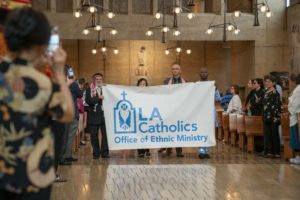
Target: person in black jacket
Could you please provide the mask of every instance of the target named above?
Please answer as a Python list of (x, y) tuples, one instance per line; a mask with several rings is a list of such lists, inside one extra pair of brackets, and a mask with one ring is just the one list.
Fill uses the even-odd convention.
[[(102, 158), (109, 158), (109, 151), (108, 147), (106, 130), (103, 110), (102, 109), (102, 102), (104, 98), (102, 94), (103, 76), (101, 73), (97, 73), (93, 75), (93, 82), (90, 87), (86, 89), (86, 96), (85, 98), (86, 102), (90, 107), (88, 114), (88, 120), (87, 122), (90, 130), (91, 138), (91, 142), (93, 150), (93, 159), (99, 159), (100, 154)], [(99, 127), (101, 130), (102, 135), (101, 146), (101, 151), (100, 148), (98, 135)]]
[(255, 79), (251, 79), (251, 81), (250, 79), (247, 85), (250, 90), (250, 91), (246, 98), (245, 107), (245, 113), (250, 116), (252, 115), (250, 108), (250, 99), (254, 96), (254, 92), (255, 90), (253, 84)]
[(261, 116), (262, 114), (263, 107), (262, 102), (263, 99), (265, 94), (263, 82), (264, 81), (260, 78), (255, 78), (253, 84), (253, 91), (252, 96), (251, 96), (249, 101), (250, 105), (249, 105), (252, 117), (253, 116)]
[(74, 80), (75, 78), (73, 73), (70, 74), (67, 72), (71, 70), (73, 72), (73, 67), (71, 66), (66, 65), (65, 68), (65, 73), (67, 81), (68, 85), (69, 83), (69, 88), (73, 98), (75, 115), (74, 118), (71, 123), (67, 124), (66, 129), (66, 135), (64, 148), (64, 155), (61, 161), (62, 166), (63, 165), (69, 162), (73, 162), (78, 161), (78, 159), (73, 157), (72, 154), (72, 149), (74, 138), (75, 138), (78, 127), (79, 121), (79, 115), (77, 102), (77, 98), (82, 98), (83, 94), (82, 90), (80, 88), (78, 83)]

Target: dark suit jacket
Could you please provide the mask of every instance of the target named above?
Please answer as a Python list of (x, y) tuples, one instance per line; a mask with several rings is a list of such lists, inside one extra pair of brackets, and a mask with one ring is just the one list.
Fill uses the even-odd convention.
[(101, 107), (102, 107), (102, 101), (97, 95), (93, 97), (91, 97), (91, 91), (90, 87), (86, 89), (86, 95), (85, 99), (90, 108), (89, 109), (88, 115), (88, 119), (87, 123), (90, 125), (99, 125), (102, 123), (104, 123), (104, 114)]
[(74, 81), (69, 87), (70, 91), (72, 95), (74, 104), (75, 117), (78, 121), (79, 119), (79, 115), (77, 101), (78, 98), (82, 98), (83, 94), (83, 93), (80, 89), (78, 83)]
[(181, 77), (177, 78), (178, 79), (172, 78), (174, 77), (170, 77), (166, 79), (165, 79), (163, 83), (165, 85), (167, 85), (169, 82), (171, 78), (173, 79), (172, 82), (172, 84), (178, 84), (182, 83), (182, 81)]

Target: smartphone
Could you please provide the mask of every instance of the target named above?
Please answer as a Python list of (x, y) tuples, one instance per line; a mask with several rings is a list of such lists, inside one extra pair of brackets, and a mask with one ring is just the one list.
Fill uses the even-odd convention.
[(52, 56), (55, 51), (59, 48), (60, 42), (60, 38), (58, 32), (58, 27), (53, 27), (52, 29), (50, 38), (47, 51), (48, 55)]
[(69, 79), (73, 79), (74, 77), (74, 71), (72, 66), (71, 66), (67, 68), (67, 75)]

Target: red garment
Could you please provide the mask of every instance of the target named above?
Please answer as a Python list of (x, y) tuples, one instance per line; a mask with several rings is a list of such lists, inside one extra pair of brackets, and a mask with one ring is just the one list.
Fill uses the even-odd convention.
[(83, 100), (80, 98), (78, 98), (77, 101), (78, 109), (79, 113), (84, 113), (84, 109)]

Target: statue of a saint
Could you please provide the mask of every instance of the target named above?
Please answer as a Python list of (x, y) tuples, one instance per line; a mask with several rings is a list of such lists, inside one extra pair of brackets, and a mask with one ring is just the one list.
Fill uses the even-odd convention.
[(138, 53), (138, 60), (139, 66), (145, 66), (146, 62), (146, 55), (145, 51), (146, 49), (143, 45), (140, 49), (140, 51)]
[(140, 49), (140, 51), (138, 53), (138, 65), (136, 69), (136, 76), (143, 76), (143, 77), (147, 76), (147, 69), (146, 65), (147, 61), (146, 53), (146, 49), (143, 45)]

